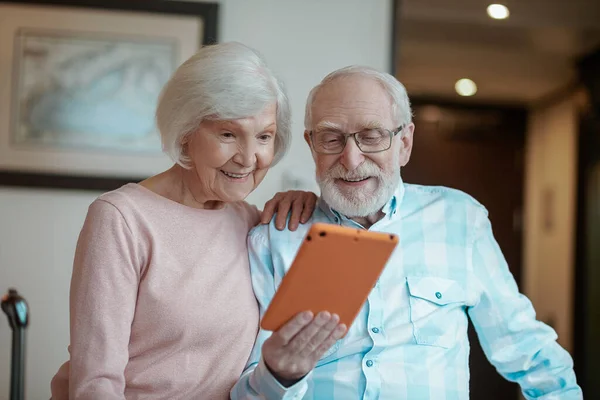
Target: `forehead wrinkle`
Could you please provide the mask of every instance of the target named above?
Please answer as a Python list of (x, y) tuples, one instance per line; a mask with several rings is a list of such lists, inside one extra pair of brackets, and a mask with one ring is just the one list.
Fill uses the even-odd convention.
[(224, 129), (238, 131), (243, 131), (247, 129), (248, 123), (242, 123), (238, 120), (214, 120), (210, 122), (212, 126), (217, 129)]
[(268, 129), (276, 127), (276, 122), (270, 122), (272, 123), (267, 122), (267, 123), (263, 128), (263, 130), (268, 130)]
[(264, 118), (260, 115), (236, 119), (221, 119), (207, 120), (206, 122), (216, 129), (226, 129), (243, 132), (252, 132), (256, 130), (266, 131), (272, 128), (276, 128), (277, 122), (275, 119), (270, 118)]
[(341, 104), (329, 104), (331, 105), (324, 104), (314, 107), (315, 114), (330, 116), (331, 115), (352, 115), (359, 113), (369, 116), (372, 116), (382, 118), (386, 112), (385, 107), (382, 107), (374, 102), (362, 102), (359, 104), (348, 102)]
[(328, 130), (342, 131), (341, 125), (327, 120), (323, 120), (316, 124), (315, 128), (314, 129), (315, 131)]
[[(361, 110), (361, 113), (356, 112), (348, 113), (348, 109), (332, 109), (320, 116), (319, 121), (315, 126), (313, 130), (320, 130), (327, 129), (339, 131), (343, 131), (345, 129), (355, 129), (359, 130), (368, 129), (377, 129), (385, 127), (383, 121), (386, 117), (376, 110), (371, 109), (367, 110)], [(354, 117), (356, 114), (360, 114), (359, 118)], [(338, 119), (342, 123), (334, 122)]]
[[(368, 88), (357, 88), (344, 84), (340, 81), (334, 81), (321, 88), (314, 97), (312, 106), (313, 122), (315, 127), (331, 127), (337, 130), (349, 131), (387, 127), (389, 118), (393, 119), (392, 100), (388, 93), (382, 93), (382, 88), (375, 86)], [(338, 126), (331, 126), (322, 122), (334, 123)]]
[(356, 126), (362, 130), (375, 129), (385, 128), (384, 127), (382, 123), (379, 119), (375, 120), (368, 120), (363, 123), (358, 123)]

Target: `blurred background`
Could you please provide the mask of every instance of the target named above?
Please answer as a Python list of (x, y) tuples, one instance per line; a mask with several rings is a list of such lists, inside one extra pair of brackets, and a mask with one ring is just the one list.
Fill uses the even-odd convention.
[[(278, 191), (295, 188), (316, 191), (313, 161), (302, 138), (304, 102), (310, 89), (331, 70), (350, 64), (365, 64), (393, 73), (406, 87), (413, 103), (416, 132), (412, 160), (402, 173), (406, 182), (450, 186), (470, 193), (488, 208), (496, 236), (521, 289), (532, 301), (540, 319), (557, 329), (559, 343), (573, 355), (579, 381), (587, 399), (600, 398), (599, 368), (595, 365), (600, 351), (600, 104), (600, 2), (589, 0), (513, 0), (495, 4), (482, 0), (222, 0), (217, 2), (123, 1), (0, 2), (0, 292), (15, 286), (29, 302), (32, 317), (27, 339), (27, 392), (29, 400), (49, 398), (49, 380), (68, 356), (68, 296), (71, 267), (76, 240), (89, 204), (100, 194), (127, 181), (161, 171), (169, 163), (162, 155), (81, 144), (69, 148), (69, 140), (41, 139), (27, 113), (37, 102), (20, 102), (18, 96), (33, 96), (30, 89), (40, 78), (40, 49), (78, 52), (73, 42), (48, 42), (40, 32), (61, 31), (102, 32), (116, 42), (122, 36), (121, 53), (134, 34), (163, 39), (151, 43), (157, 67), (146, 86), (151, 90), (169, 68), (175, 67), (204, 42), (237, 40), (259, 49), (287, 84), (291, 99), (295, 135), (290, 154), (272, 171), (248, 200), (260, 207)], [(486, 360), (472, 331), (471, 377), (472, 399), (519, 399), (519, 388), (501, 378)], [(8, 399), (10, 368), (10, 329), (4, 322), (0, 324), (0, 399)], [(67, 86), (86, 79), (108, 61), (105, 57), (55, 78)], [(130, 60), (144, 52), (138, 49), (118, 55)], [(171, 61), (163, 66), (156, 53)], [(43, 109), (57, 110), (53, 101)]]

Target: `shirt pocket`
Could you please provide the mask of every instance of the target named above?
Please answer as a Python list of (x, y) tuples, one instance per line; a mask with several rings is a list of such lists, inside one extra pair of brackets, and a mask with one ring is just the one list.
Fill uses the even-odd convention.
[(459, 323), (466, 318), (464, 310), (467, 300), (467, 295), (462, 285), (457, 281), (439, 277), (406, 277), (409, 294), (410, 316), (414, 337), (417, 344), (447, 348), (451, 348), (456, 344), (459, 327)]

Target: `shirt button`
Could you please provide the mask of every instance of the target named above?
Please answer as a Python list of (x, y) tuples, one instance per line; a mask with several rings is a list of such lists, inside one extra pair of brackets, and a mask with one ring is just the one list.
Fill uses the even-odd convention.
[(376, 334), (380, 332), (379, 328), (375, 327), (373, 327), (372, 330), (372, 332)]
[(440, 292), (436, 292), (435, 295), (437, 299), (441, 299), (442, 298), (442, 294)]
[(373, 366), (373, 362), (372, 360), (368, 360), (366, 363), (367, 368), (368, 367), (372, 367)]

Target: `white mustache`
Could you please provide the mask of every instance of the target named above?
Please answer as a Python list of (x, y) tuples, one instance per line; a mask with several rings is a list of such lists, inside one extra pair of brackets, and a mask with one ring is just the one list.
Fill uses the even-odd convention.
[(352, 171), (348, 171), (342, 164), (338, 163), (324, 174), (323, 178), (327, 180), (339, 179), (348, 180), (352, 180), (363, 179), (369, 177), (375, 177), (379, 178), (382, 177), (382, 171), (374, 162), (369, 160), (365, 160), (362, 164), (359, 165), (356, 169)]

